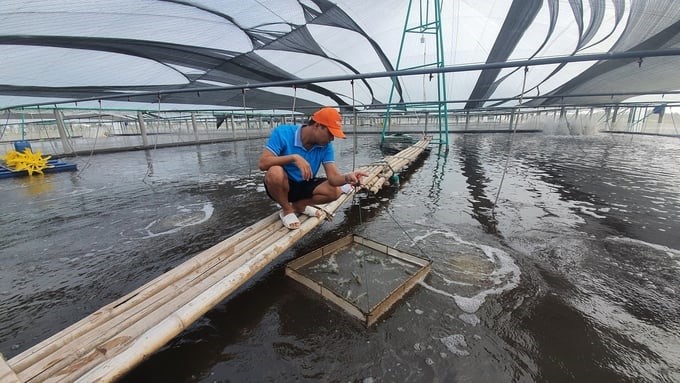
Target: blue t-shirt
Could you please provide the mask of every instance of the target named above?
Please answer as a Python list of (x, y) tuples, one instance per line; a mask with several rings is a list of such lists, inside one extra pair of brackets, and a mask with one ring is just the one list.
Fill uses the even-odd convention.
[[(274, 129), (265, 147), (267, 149), (277, 156), (282, 156), (294, 154), (298, 154), (307, 160), (310, 165), (312, 171), (312, 175), (315, 176), (319, 169), (321, 164), (331, 163), (335, 162), (333, 146), (330, 142), (326, 146), (315, 145), (308, 150), (304, 148), (301, 139), (301, 127), (296, 125), (287, 124), (281, 125)], [(299, 182), (303, 181), (302, 175), (299, 168), (292, 162), (283, 166), (289, 178), (294, 181)]]

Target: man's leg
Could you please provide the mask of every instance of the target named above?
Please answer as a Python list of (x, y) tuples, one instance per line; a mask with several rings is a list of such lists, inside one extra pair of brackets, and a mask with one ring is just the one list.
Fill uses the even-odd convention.
[(287, 174), (281, 166), (272, 166), (266, 171), (264, 178), (264, 182), (270, 195), (282, 208), (283, 214), (284, 216), (294, 212), (293, 207), (288, 200), (289, 186)]
[(302, 213), (305, 209), (305, 207), (314, 204), (322, 204), (334, 201), (340, 197), (341, 191), (339, 187), (332, 186), (328, 181), (325, 181), (315, 187), (311, 198), (303, 199), (293, 202), (292, 207), (295, 212)]

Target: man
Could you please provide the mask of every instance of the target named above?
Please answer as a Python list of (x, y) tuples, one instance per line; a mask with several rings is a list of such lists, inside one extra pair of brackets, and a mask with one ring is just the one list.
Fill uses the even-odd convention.
[[(281, 206), (282, 210), (279, 214), (284, 226), (292, 230), (299, 228), (300, 222), (296, 213), (311, 216), (320, 216), (321, 212), (309, 205), (327, 203), (338, 199), (342, 192), (351, 190), (351, 185), (360, 184), (360, 177), (367, 177), (367, 173), (356, 171), (342, 175), (336, 167), (332, 141), (336, 138), (345, 138), (341, 123), (341, 116), (335, 108), (324, 107), (314, 113), (308, 123), (302, 126), (292, 125), (282, 125), (273, 130), (259, 160), (259, 168), (265, 172), (264, 183), (268, 195)], [(327, 177), (314, 177), (322, 164)]]

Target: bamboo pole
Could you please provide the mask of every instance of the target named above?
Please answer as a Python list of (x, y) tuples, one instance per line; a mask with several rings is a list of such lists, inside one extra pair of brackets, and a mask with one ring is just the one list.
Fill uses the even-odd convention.
[[(105, 355), (115, 354), (115, 348), (123, 348), (128, 344), (145, 329), (150, 327), (156, 322), (172, 314), (175, 310), (200, 292), (207, 289), (218, 280), (232, 273), (234, 269), (238, 267), (263, 248), (276, 242), (290, 231), (282, 228), (282, 224), (277, 219), (278, 231), (267, 236), (265, 240), (257, 242), (257, 246), (221, 267), (217, 273), (197, 282), (197, 284), (190, 286), (190, 290), (184, 292), (157, 310), (144, 309), (149, 315), (138, 321), (134, 318), (130, 318), (127, 322), (132, 322), (128, 330), (120, 331), (120, 328), (115, 332), (116, 338), (112, 338), (111, 333), (88, 342), (92, 344), (87, 346), (77, 353), (81, 361), (71, 359), (69, 363), (95, 365), (101, 358), (100, 354), (104, 351)], [(47, 375), (53, 374), (54, 370), (58, 371), (60, 366), (50, 366), (49, 370), (42, 372)], [(171, 291), (170, 295), (174, 297), (175, 293)], [(104, 346), (96, 347), (92, 346), (98, 344)], [(90, 351), (87, 355), (82, 351)], [(319, 221), (318, 217), (313, 219)]]
[(1, 353), (0, 356), (0, 383), (21, 383), (15, 372), (10, 367), (5, 360)]
[[(122, 312), (121, 308), (122, 304), (117, 306), (116, 315), (120, 316), (127, 315), (123, 322), (109, 321), (102, 324), (95, 329), (100, 333), (104, 330), (114, 327), (119, 328), (137, 320), (140, 315), (151, 311), (166, 301), (151, 297), (155, 290), (148, 294), (133, 294), (138, 301), (143, 302), (143, 305), (139, 305), (135, 306), (139, 311), (130, 311)], [(265, 218), (264, 222), (271, 222), (273, 223), (263, 227), (263, 230), (258, 231), (253, 235), (236, 245), (234, 246), (230, 246), (229, 249), (234, 249), (238, 252), (253, 246), (254, 244), (261, 243), (262, 237), (268, 238), (271, 234), (269, 228), (273, 226), (280, 228), (281, 226), (280, 221), (277, 214), (273, 214), (270, 220)], [(160, 291), (165, 295), (171, 297), (175, 295), (175, 291), (187, 286), (177, 286), (169, 285), (168, 283), (176, 282), (178, 278), (172, 278), (173, 281), (163, 281), (167, 283), (162, 283), (163, 290)], [(225, 259), (216, 258), (212, 258), (212, 262), (202, 265), (202, 267), (214, 268), (218, 263), (226, 261)], [(57, 342), (56, 345), (60, 348), (60, 352), (64, 351), (65, 342), (69, 337), (65, 337), (61, 342)], [(78, 332), (82, 335), (93, 325), (94, 321), (89, 323), (87, 327), (80, 328)], [(202, 254), (214, 256), (212, 251), (219, 246), (215, 246)], [(231, 238), (231, 242), (237, 241), (242, 237), (238, 235)], [(52, 361), (50, 367), (53, 369), (59, 366)], [(39, 370), (39, 366), (33, 365), (31, 370)], [(88, 349), (81, 344), (80, 350), (86, 350)], [(198, 269), (194, 273), (206, 273)], [(191, 259), (190, 263), (195, 263), (195, 259)], [(23, 372), (30, 376), (32, 372)], [(257, 225), (254, 227), (258, 228), (264, 225)], [(110, 305), (108, 306), (112, 306), (118, 302), (118, 301)], [(107, 312), (111, 313), (115, 310), (110, 310)], [(244, 232), (248, 232), (251, 230), (244, 230)], [(232, 258), (227, 258), (227, 262)], [(82, 354), (82, 351), (76, 354)], [(155, 286), (158, 284), (151, 283)], [(275, 236), (271, 239), (274, 240)], [(176, 269), (172, 271), (178, 271)], [(99, 338), (94, 340), (100, 340)]]
[[(7, 365), (23, 381), (39, 382), (108, 381), (120, 377), (145, 358), (169, 341), (215, 305), (235, 291), (240, 286), (298, 240), (322, 222), (321, 218), (302, 216), (300, 230), (289, 230), (283, 227), (276, 212), (224, 241), (202, 252), (175, 268), (119, 299), (105, 306), (91, 315), (10, 360)], [(386, 158), (384, 163), (359, 168), (370, 175), (364, 179), (364, 187), (372, 187), (385, 181), (387, 172), (400, 170), (414, 160), (429, 144), (429, 139), (425, 139), (395, 156)], [(331, 214), (354, 194), (353, 191), (322, 207)]]
[(306, 219), (297, 230), (281, 229), (289, 232), (281, 243), (277, 242), (270, 245), (260, 251), (243, 255), (248, 260), (232, 272), (227, 273), (225, 277), (209, 288), (204, 290), (189, 302), (139, 336), (130, 344), (119, 350), (112, 350), (113, 357), (99, 364), (77, 379), (76, 382), (110, 382), (121, 377), (146, 357), (164, 345), (196, 320), (238, 288), (244, 281), (249, 279), (268, 264), (275, 258), (316, 226), (318, 218)]
[[(59, 371), (69, 365), (94, 365), (99, 358), (98, 354), (109, 352), (110, 346), (123, 346), (144, 330), (145, 326), (162, 317), (168, 315), (195, 296), (196, 292), (209, 287), (244, 262), (243, 252), (234, 257), (230, 257), (227, 263), (218, 267), (213, 267), (211, 273), (206, 273), (183, 283), (181, 281), (167, 286), (162, 295), (148, 300), (134, 307), (128, 312), (119, 314), (120, 320), (113, 323), (105, 323), (97, 329), (97, 333), (77, 342), (72, 342), (62, 347), (59, 351), (61, 358), (57, 360), (43, 360), (20, 373), (20, 377), (27, 379), (46, 379), (51, 376), (58, 376)], [(279, 236), (271, 235), (259, 245), (275, 242)]]
[(278, 214), (272, 215), (243, 230), (232, 237), (210, 248), (170, 271), (156, 278), (147, 284), (138, 288), (125, 296), (105, 306), (89, 316), (24, 352), (11, 359), (11, 364), (15, 370), (23, 370), (37, 361), (58, 350), (69, 342), (126, 310), (129, 306), (144, 302), (145, 298), (164, 289), (172, 282), (192, 272), (211, 259), (248, 237), (253, 232), (257, 232), (278, 220)]

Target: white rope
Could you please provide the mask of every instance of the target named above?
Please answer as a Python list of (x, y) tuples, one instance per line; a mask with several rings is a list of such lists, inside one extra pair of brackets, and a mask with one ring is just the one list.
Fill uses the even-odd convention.
[[(247, 89), (243, 88), (245, 89), (242, 89), (242, 97), (243, 109), (245, 121), (245, 127), (246, 145), (247, 149), (250, 146), (248, 134), (249, 120), (247, 115), (246, 100), (245, 94)], [(247, 160), (248, 164), (248, 175), (251, 176), (252, 167), (251, 165), (250, 156), (246, 155)], [(246, 150), (246, 153), (248, 153), (248, 150)]]
[(356, 167), (356, 156), (358, 148), (357, 147), (357, 138), (358, 140), (357, 131), (357, 119), (356, 104), (355, 95), (354, 80), (350, 80), (351, 88), (352, 99), (353, 117), (354, 121), (353, 128), (353, 146), (352, 167), (352, 171), (355, 171)]
[(293, 99), (291, 115), (291, 120), (294, 125), (295, 123), (295, 118), (296, 100), (296, 92), (297, 88), (294, 84), (293, 86), (294, 92)]
[(91, 159), (94, 153), (96, 145), (100, 127), (102, 123), (102, 101), (98, 100), (99, 104), (98, 117), (98, 123), (95, 135), (95, 138), (91, 148), (86, 162), (77, 173), (78, 178), (85, 170), (91, 166)]
[[(511, 155), (512, 155), (513, 145), (515, 135), (518, 123), (519, 118), (515, 118), (513, 129), (511, 134), (508, 152), (505, 164), (499, 186), (492, 208), (491, 213), (492, 217), (495, 217), (495, 210), (499, 196), (501, 191)], [(520, 96), (518, 105), (521, 107), (522, 102), (525, 91), (526, 81), (528, 71), (528, 67), (525, 67), (522, 86), (522, 90)]]
[[(354, 172), (356, 168), (356, 156), (358, 148), (356, 129), (356, 106), (355, 95), (354, 80), (350, 80), (351, 89), (352, 105), (354, 116), (354, 126), (353, 130), (354, 134), (353, 140), (352, 161), (352, 172)], [(364, 271), (365, 291), (367, 302), (368, 303), (367, 307), (371, 308), (370, 293), (370, 279), (368, 278), (368, 274), (366, 262), (366, 256), (364, 252), (361, 252), (361, 265)], [(359, 218), (360, 225), (363, 222), (360, 203), (357, 203), (358, 197), (355, 189), (352, 206), (358, 206)]]
[[(677, 136), (680, 140), (680, 133), (678, 133), (678, 129), (675, 123), (672, 111), (670, 112), (672, 123), (673, 121), (673, 126), (676, 133), (676, 138)], [(669, 106), (669, 110), (671, 109)]]
[[(157, 143), (160, 133), (160, 122), (159, 120), (156, 125), (156, 134), (154, 138), (154, 143), (153, 150), (155, 151), (157, 147)], [(159, 92), (158, 97), (158, 106), (157, 110), (158, 118), (160, 121), (161, 117), (161, 95)]]
[[(50, 137), (49, 132), (42, 116), (42, 112), (39, 105), (37, 107), (39, 116), (40, 118), (40, 124), (45, 132), (47, 140), (51, 147), (54, 153), (57, 153), (57, 149), (53, 139)], [(40, 138), (40, 126), (37, 130)], [(65, 147), (64, 150), (66, 149)]]

